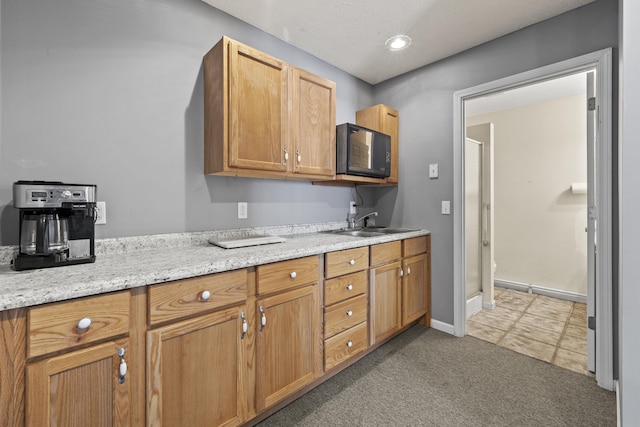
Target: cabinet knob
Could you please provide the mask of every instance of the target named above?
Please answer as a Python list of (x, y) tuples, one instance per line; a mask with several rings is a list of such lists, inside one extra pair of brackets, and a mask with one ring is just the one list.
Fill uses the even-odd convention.
[(350, 265), (355, 265), (355, 260), (353, 259), (352, 258), (349, 262)]
[(349, 341), (346, 343), (347, 347), (352, 347), (353, 345), (352, 341)]
[(89, 328), (91, 326), (92, 322), (92, 321), (90, 318), (86, 317), (81, 319), (80, 319), (77, 324), (77, 329), (81, 330), (85, 330)]
[(299, 151), (300, 150), (296, 150), (297, 159), (297, 163), (300, 164), (301, 162), (302, 157)]
[(404, 276), (404, 273), (402, 268), (400, 266), (399, 271), (399, 276), (402, 277)]
[(408, 265), (406, 266), (407, 270), (407, 275), (408, 277), (411, 273), (410, 265), (409, 267)]
[(350, 317), (354, 314), (353, 313), (350, 309), (349, 312), (348, 310), (346, 314), (349, 318)]
[(210, 298), (211, 294), (211, 292), (207, 290), (206, 290), (202, 292), (200, 296), (201, 301), (206, 301)]
[(288, 152), (286, 148), (283, 148), (284, 156), (283, 166), (284, 165), (286, 165), (288, 161), (289, 157)]
[(294, 271), (290, 273), (290, 277), (293, 279), (295, 279), (297, 277), (297, 273)]
[(348, 284), (346, 287), (347, 290), (349, 291), (353, 290), (353, 286), (352, 284)]

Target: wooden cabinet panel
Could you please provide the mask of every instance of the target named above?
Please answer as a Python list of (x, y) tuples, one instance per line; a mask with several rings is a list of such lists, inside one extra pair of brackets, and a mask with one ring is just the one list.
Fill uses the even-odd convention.
[(371, 246), (371, 266), (381, 265), (398, 260), (402, 257), (402, 241), (394, 241), (390, 242)]
[(367, 270), (354, 273), (327, 280), (324, 283), (324, 300), (325, 306), (328, 306), (351, 297), (366, 293), (367, 289)]
[(285, 151), (288, 147), (288, 69), (285, 63), (250, 47), (231, 40), (229, 44), (229, 67), (230, 83), (229, 124), (230, 128), (229, 157), (229, 164), (234, 167), (272, 171), (284, 171), (288, 168), (284, 159)]
[(291, 128), (292, 129), (291, 144), (295, 151), (292, 158), (293, 162), (293, 172), (296, 173), (332, 177), (335, 173), (336, 152), (335, 135), (336, 118), (335, 109), (336, 83), (314, 75), (306, 71), (296, 68), (292, 68), (292, 107), (293, 105)]
[(325, 256), (325, 277), (330, 278), (367, 269), (369, 265), (369, 247), (359, 247), (345, 250), (327, 253)]
[(131, 413), (129, 406), (130, 385), (129, 372), (123, 383), (119, 382), (119, 372), (120, 358), (117, 350), (124, 347), (127, 358), (128, 340), (123, 340), (104, 343), (26, 365), (26, 376), (27, 380), (26, 421), (27, 426), (103, 426), (129, 426)]
[(239, 306), (169, 325), (147, 333), (147, 382), (148, 418), (147, 425), (168, 427), (175, 426), (218, 426), (237, 425), (244, 421), (243, 407), (246, 400), (246, 388), (244, 374), (245, 349), (243, 345), (241, 313), (247, 310), (245, 306)]
[(403, 260), (404, 270), (402, 297), (402, 322), (403, 326), (408, 324), (424, 315), (428, 310), (429, 299), (428, 292), (428, 288), (426, 285), (426, 275), (428, 271), (427, 260), (427, 255), (424, 254)]
[(398, 169), (399, 145), (398, 141), (399, 129), (399, 115), (398, 111), (388, 106), (381, 104), (376, 105), (356, 112), (356, 124), (363, 126), (388, 135), (391, 137), (391, 166), (390, 175), (385, 182), (391, 184), (398, 184)]
[(302, 285), (319, 281), (319, 275), (318, 256), (311, 256), (302, 258), (262, 265), (257, 267), (257, 284), (258, 294), (263, 295), (296, 287)]
[(247, 298), (247, 270), (242, 270), (215, 274), (177, 281), (159, 285), (153, 285), (148, 288), (149, 318), (150, 325), (156, 325), (160, 323), (206, 312), (211, 310), (244, 302)]
[(331, 369), (344, 361), (365, 350), (368, 344), (367, 335), (367, 322), (363, 322), (356, 326), (325, 340), (325, 354), (324, 365), (325, 371)]
[(337, 303), (325, 309), (324, 324), (324, 337), (328, 338), (349, 328), (357, 324), (367, 320), (367, 296), (365, 294)]
[(322, 361), (318, 298), (318, 285), (312, 285), (257, 300), (256, 323), (261, 324), (261, 317), (264, 312), (264, 326), (259, 328), (256, 338), (256, 409), (260, 411), (281, 400), (313, 381), (321, 373)]
[[(45, 354), (125, 334), (129, 332), (130, 302), (130, 291), (123, 291), (34, 307), (28, 310), (28, 357), (31, 358)], [(90, 319), (90, 326), (84, 329), (79, 328), (80, 319)]]
[(372, 344), (378, 342), (392, 335), (401, 328), (401, 262), (394, 262), (371, 270), (371, 283), (370, 302), (371, 312), (370, 323)]
[(409, 257), (427, 252), (427, 236), (421, 236), (419, 237), (411, 238), (403, 241), (403, 257)]

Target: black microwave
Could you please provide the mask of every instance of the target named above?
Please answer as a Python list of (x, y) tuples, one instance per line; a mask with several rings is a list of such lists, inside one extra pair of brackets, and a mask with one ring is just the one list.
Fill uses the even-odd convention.
[(336, 173), (379, 178), (390, 177), (391, 147), (390, 136), (373, 130), (349, 123), (345, 123), (336, 126)]

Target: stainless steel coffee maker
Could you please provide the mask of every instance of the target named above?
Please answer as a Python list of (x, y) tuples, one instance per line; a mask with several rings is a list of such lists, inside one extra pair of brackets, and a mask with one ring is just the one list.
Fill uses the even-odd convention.
[(96, 185), (65, 184), (61, 182), (37, 181), (18, 181), (13, 184), (13, 193), (14, 207), (20, 209), (19, 253), (13, 258), (13, 269), (23, 270), (95, 262), (94, 246), (95, 242), (95, 215)]

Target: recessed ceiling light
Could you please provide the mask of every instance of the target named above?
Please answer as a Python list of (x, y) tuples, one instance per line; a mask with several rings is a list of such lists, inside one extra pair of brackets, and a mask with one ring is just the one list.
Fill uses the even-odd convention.
[(411, 38), (405, 35), (397, 35), (390, 38), (386, 41), (385, 46), (391, 51), (398, 51), (407, 48), (411, 43)]

